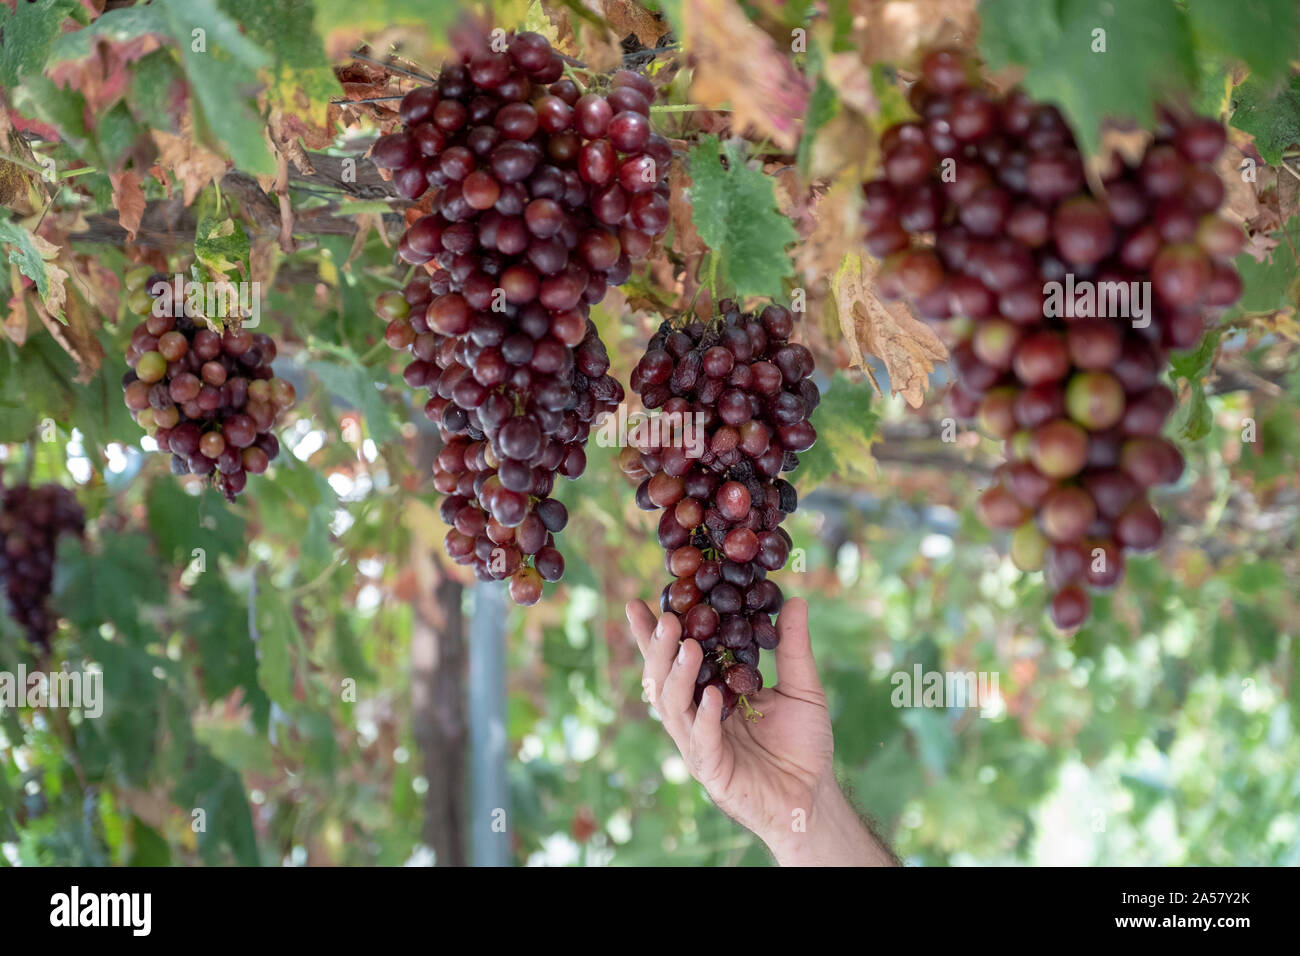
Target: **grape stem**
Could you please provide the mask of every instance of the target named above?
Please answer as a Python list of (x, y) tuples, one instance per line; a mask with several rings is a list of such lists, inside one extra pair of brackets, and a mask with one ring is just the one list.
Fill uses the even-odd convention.
[(746, 695), (740, 695), (737, 702), (742, 706), (744, 713), (744, 718), (752, 722), (757, 722), (758, 719), (764, 716), (761, 712), (752, 707)]

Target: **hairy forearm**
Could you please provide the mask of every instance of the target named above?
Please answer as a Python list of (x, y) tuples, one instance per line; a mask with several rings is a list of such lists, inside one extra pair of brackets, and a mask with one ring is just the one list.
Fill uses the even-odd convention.
[(762, 836), (780, 866), (898, 866), (899, 861), (862, 820), (844, 795), (832, 776), (828, 775), (814, 795), (802, 826), (793, 823), (788, 832)]

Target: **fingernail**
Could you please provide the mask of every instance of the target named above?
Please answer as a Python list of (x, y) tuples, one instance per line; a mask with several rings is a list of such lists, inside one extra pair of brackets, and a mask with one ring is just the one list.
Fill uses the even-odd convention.
[(632, 621), (632, 605), (629, 601), (629, 603), (625, 604), (625, 616), (630, 624)]
[(679, 666), (685, 663), (686, 657), (686, 646), (684, 642), (680, 646), (674, 663)]

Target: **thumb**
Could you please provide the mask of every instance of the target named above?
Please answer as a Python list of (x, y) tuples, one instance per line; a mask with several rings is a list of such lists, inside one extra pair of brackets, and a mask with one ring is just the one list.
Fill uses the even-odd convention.
[(801, 597), (785, 601), (776, 623), (780, 640), (775, 650), (778, 684), (778, 689), (797, 696), (823, 698), (824, 694), (812, 652), (808, 621), (808, 605)]

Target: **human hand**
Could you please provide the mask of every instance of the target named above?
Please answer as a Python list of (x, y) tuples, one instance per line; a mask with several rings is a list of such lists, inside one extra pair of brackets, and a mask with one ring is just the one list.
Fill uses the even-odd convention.
[(895, 862), (860, 821), (840, 791), (833, 774), (833, 738), (825, 697), (812, 655), (806, 601), (787, 600), (776, 622), (780, 641), (775, 651), (778, 683), (747, 698), (762, 717), (751, 721), (739, 713), (722, 722), (722, 693), (715, 687), (707, 687), (698, 707), (694, 704), (695, 680), (704, 654), (697, 640), (681, 640), (681, 625), (675, 614), (665, 613), (658, 620), (643, 601), (630, 602), (625, 610), (645, 663), (643, 686), (692, 773), (721, 810), (763, 839), (781, 865), (888, 865)]

